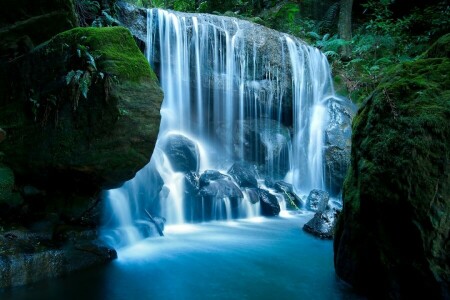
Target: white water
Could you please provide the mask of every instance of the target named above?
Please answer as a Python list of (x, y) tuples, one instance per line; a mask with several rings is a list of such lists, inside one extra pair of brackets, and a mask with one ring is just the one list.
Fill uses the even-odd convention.
[[(167, 219), (168, 224), (177, 224), (185, 222), (185, 210), (189, 210), (183, 202), (184, 184), (184, 174), (174, 172), (170, 163), (161, 146), (167, 136), (175, 132), (187, 137), (196, 143), (200, 153), (199, 173), (211, 168), (224, 172), (236, 161), (244, 160), (261, 165), (262, 176), (289, 181), (299, 193), (307, 193), (313, 188), (324, 189), (323, 153), (324, 131), (327, 124), (327, 99), (334, 96), (329, 67), (325, 56), (318, 50), (308, 46), (292, 37), (270, 31), (268, 37), (262, 36), (255, 25), (235, 19), (199, 14), (186, 14), (154, 9), (147, 12), (147, 57), (155, 70), (159, 71), (161, 86), (164, 92), (164, 99), (161, 110), (161, 127), (156, 148), (149, 164), (137, 174), (135, 178), (118, 190), (107, 192), (108, 200), (117, 203), (111, 206), (110, 214), (129, 215), (117, 217), (115, 230), (124, 227), (133, 227), (133, 222), (144, 218), (144, 208), (155, 211)], [(230, 198), (214, 200), (212, 216), (217, 219), (229, 219), (231, 215)], [(244, 191), (244, 198), (239, 200), (239, 217), (253, 217), (259, 214), (259, 205), (252, 205)], [(158, 172), (163, 182), (163, 189), (155, 196), (157, 176)], [(292, 101), (292, 113), (286, 110), (284, 101)], [(283, 124), (290, 123), (292, 127), (291, 134)], [(250, 138), (259, 139), (259, 143), (249, 143)], [(132, 231), (121, 231), (128, 235)], [(119, 196), (121, 201), (112, 199)], [(129, 241), (135, 237), (126, 237)]]

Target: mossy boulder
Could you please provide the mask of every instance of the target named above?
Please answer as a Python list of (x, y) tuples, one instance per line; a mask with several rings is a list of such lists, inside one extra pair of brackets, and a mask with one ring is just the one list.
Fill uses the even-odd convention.
[[(19, 184), (30, 184), (42, 190), (75, 193), (79, 195), (94, 195), (99, 189), (116, 187), (134, 176), (136, 172), (148, 162), (153, 150), (159, 129), (162, 94), (156, 78), (145, 58), (139, 50), (128, 30), (121, 27), (104, 28), (76, 28), (62, 33), (37, 48), (8, 67), (10, 87), (8, 94), (0, 103), (0, 125), (8, 134), (6, 140), (0, 144), (0, 149), (8, 158), (7, 163), (14, 172)], [(91, 79), (84, 97), (81, 80), (68, 83), (66, 78), (70, 71), (79, 71)], [(95, 65), (95, 71), (92, 65), (91, 57)]]
[(388, 71), (385, 78), (360, 109), (353, 122), (352, 150), (350, 171), (344, 184), (343, 196), (344, 208), (337, 225), (334, 243), (335, 263), (337, 275), (374, 299), (413, 299), (418, 298), (437, 299), (449, 297), (450, 265), (450, 247), (449, 243), (450, 221), (450, 58), (442, 57), (423, 59), (401, 64)]

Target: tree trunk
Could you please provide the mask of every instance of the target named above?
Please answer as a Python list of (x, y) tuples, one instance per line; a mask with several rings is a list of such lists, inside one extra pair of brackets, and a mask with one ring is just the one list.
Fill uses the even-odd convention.
[[(351, 21), (353, 0), (340, 0), (340, 9), (338, 25), (338, 29), (340, 38), (345, 40), (350, 41), (352, 37), (352, 23)], [(346, 45), (342, 47), (341, 54), (344, 59), (349, 59), (351, 56), (351, 49), (350, 45)]]

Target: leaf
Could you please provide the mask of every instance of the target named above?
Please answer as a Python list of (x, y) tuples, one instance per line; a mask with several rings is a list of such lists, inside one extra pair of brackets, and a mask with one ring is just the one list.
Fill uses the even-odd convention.
[(311, 31), (312, 32), (308, 32), (307, 34), (312, 37), (316, 39), (316, 40), (320, 40), (321, 38), (319, 34), (315, 32)]
[(91, 84), (91, 76), (89, 72), (85, 72), (79, 83), (81, 93), (85, 99), (87, 99), (87, 95), (88, 93), (89, 87)]

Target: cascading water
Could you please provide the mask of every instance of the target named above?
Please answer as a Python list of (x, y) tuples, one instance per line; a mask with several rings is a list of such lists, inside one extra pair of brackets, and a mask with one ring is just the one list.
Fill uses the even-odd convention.
[[(113, 202), (106, 227), (107, 235), (119, 231), (126, 234), (133, 234), (129, 229), (133, 222), (145, 219), (144, 208), (166, 218), (169, 224), (184, 223), (188, 218), (190, 207), (185, 201), (185, 170), (179, 171), (167, 154), (167, 140), (176, 137), (186, 138), (198, 154), (196, 169), (190, 170), (197, 174), (209, 169), (225, 171), (236, 161), (245, 161), (258, 166), (261, 178), (282, 179), (293, 184), (295, 190), (307, 194), (312, 188), (324, 189), (324, 133), (328, 118), (327, 101), (335, 97), (327, 58), (317, 50), (290, 36), (264, 28), (264, 34), (257, 33), (264, 27), (240, 20), (203, 14), (189, 14), (153, 9), (147, 12), (147, 56), (153, 68), (159, 76), (165, 98), (161, 110), (161, 125), (157, 144), (150, 163), (118, 191), (107, 191), (107, 198)], [(242, 189), (243, 195), (235, 202), (227, 197), (220, 197), (208, 208), (201, 199), (201, 210), (212, 209), (217, 219), (255, 216), (260, 208), (250, 204), (246, 190)], [(118, 195), (131, 201), (113, 200)]]

